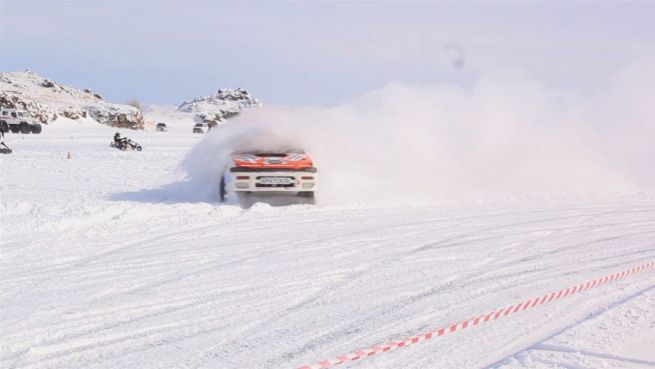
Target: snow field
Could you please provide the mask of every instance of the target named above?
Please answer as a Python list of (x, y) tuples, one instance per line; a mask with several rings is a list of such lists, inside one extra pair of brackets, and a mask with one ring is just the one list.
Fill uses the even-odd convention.
[[(184, 186), (185, 172), (175, 170), (201, 137), (186, 132), (123, 132), (144, 146), (144, 152), (122, 152), (109, 148), (113, 128), (72, 126), (45, 130), (41, 136), (9, 136), (14, 155), (0, 157), (2, 218), (0, 326), (2, 335), (1, 368), (295, 368), (321, 359), (405, 337), (655, 259), (655, 200), (649, 194), (588, 200), (531, 200), (467, 204), (393, 206), (373, 203), (311, 206), (299, 205), (276, 207), (259, 202), (249, 209), (203, 201)], [(644, 273), (509, 318), (349, 365), (353, 368), (444, 368), (593, 367), (628, 368), (653, 366), (653, 272)]]

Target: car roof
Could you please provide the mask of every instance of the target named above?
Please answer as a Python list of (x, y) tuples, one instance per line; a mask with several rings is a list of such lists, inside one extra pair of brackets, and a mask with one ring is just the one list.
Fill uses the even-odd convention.
[(277, 150), (241, 150), (232, 152), (232, 155), (240, 155), (247, 154), (251, 155), (274, 154), (283, 154), (287, 155), (294, 154), (306, 154), (306, 151), (304, 149), (292, 148), (291, 149)]

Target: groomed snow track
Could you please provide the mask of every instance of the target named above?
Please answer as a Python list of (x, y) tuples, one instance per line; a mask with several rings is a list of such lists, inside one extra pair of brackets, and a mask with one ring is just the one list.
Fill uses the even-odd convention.
[[(163, 190), (147, 190), (179, 179), (172, 171), (196, 138), (190, 134), (161, 136), (145, 133), (133, 137), (149, 149), (141, 153), (110, 152), (104, 132), (73, 136), (69, 132), (48, 134), (13, 144), (16, 155), (2, 159), (1, 336), (0, 368), (295, 368), (328, 357), (404, 337), (578, 283), (655, 260), (655, 201), (649, 196), (587, 201), (534, 201), (458, 206), (297, 206), (278, 207), (256, 204), (250, 209), (199, 202), (183, 202)], [(583, 367), (590, 357), (612, 367), (653, 367), (654, 359), (613, 353), (631, 337), (653, 337), (654, 274), (651, 270), (500, 321), (348, 365), (353, 368), (480, 368), (559, 367)], [(73, 159), (64, 159), (73, 146)]]

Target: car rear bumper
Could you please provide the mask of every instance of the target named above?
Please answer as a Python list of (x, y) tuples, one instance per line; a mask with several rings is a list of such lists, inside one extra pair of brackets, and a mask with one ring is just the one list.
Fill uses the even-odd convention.
[(309, 168), (289, 170), (285, 169), (275, 169), (267, 168), (263, 170), (260, 168), (248, 168), (236, 167), (230, 169), (230, 173), (226, 177), (226, 183), (232, 191), (237, 192), (315, 192), (317, 188), (317, 179), (316, 168)]
[(318, 169), (314, 167), (300, 168), (263, 168), (241, 167), (233, 167), (229, 169), (231, 173), (252, 172), (301, 172), (316, 173)]

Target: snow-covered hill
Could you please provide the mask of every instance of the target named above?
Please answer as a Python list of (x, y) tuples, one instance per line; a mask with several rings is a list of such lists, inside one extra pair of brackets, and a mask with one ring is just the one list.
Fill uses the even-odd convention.
[(115, 127), (142, 129), (145, 122), (140, 111), (134, 107), (127, 105), (110, 103), (103, 100), (102, 96), (88, 89), (82, 90), (52, 81), (32, 71), (0, 73), (0, 107), (18, 108), (27, 111), (32, 118), (46, 124), (55, 121), (62, 116), (74, 120), (91, 119), (103, 124)]
[(218, 124), (228, 118), (238, 114), (245, 109), (260, 107), (262, 103), (243, 88), (229, 89), (220, 89), (213, 95), (197, 97), (176, 107), (153, 105), (144, 114), (138, 109), (130, 105), (110, 103), (103, 100), (101, 95), (88, 89), (79, 89), (53, 81), (32, 71), (27, 70), (23, 72), (0, 72), (0, 107), (16, 108), (26, 111), (36, 121), (47, 124), (55, 121), (63, 117), (75, 120), (94, 120), (102, 124), (114, 127), (143, 129), (160, 121), (167, 122), (181, 122), (190, 126), (195, 122), (208, 123), (212, 125)]
[(262, 106), (262, 103), (251, 95), (247, 90), (240, 88), (234, 89), (220, 89), (213, 95), (197, 97), (190, 102), (184, 102), (178, 108), (179, 111), (193, 113), (196, 122), (202, 122), (212, 124), (218, 124), (226, 119), (239, 113), (243, 110)]

